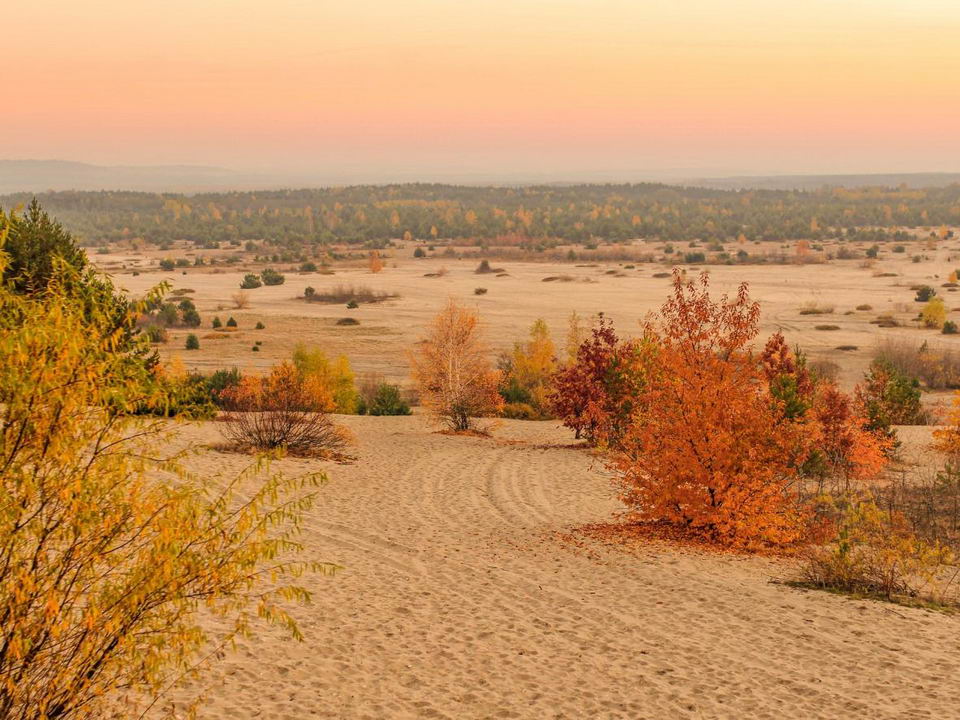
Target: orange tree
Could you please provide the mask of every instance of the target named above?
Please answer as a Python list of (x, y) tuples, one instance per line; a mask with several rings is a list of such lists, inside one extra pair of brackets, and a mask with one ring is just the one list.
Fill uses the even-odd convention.
[(660, 310), (659, 324), (648, 324), (647, 335), (657, 338), (656, 381), (645, 385), (637, 412), (608, 463), (617, 474), (622, 498), (639, 521), (670, 523), (715, 543), (742, 546), (788, 543), (801, 537), (805, 517), (798, 501), (798, 465), (810, 450), (808, 424), (802, 416), (794, 418), (784, 412), (784, 404), (771, 396), (764, 374), (747, 347), (758, 333), (759, 305), (749, 299), (746, 285), (741, 285), (735, 298), (710, 299), (707, 273), (688, 283), (675, 271), (673, 294)]

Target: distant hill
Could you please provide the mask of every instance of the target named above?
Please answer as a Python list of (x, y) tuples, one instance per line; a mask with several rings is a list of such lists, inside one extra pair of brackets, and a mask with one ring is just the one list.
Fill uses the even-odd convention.
[(241, 174), (225, 168), (181, 165), (157, 166), (104, 166), (57, 160), (0, 160), (0, 194), (10, 193), (79, 190), (121, 190), (194, 192), (256, 187), (267, 179)]
[(683, 181), (683, 185), (720, 189), (814, 190), (824, 187), (898, 187), (902, 185), (916, 188), (943, 187), (960, 182), (960, 173), (883, 173), (879, 174), (796, 175), (756, 176), (737, 176), (717, 178), (694, 178)]

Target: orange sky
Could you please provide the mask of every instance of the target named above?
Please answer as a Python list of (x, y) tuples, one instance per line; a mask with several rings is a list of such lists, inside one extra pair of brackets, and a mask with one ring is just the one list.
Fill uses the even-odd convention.
[(302, 171), (332, 178), (351, 174), (371, 180), (403, 177), (635, 177), (652, 172), (765, 173), (960, 170), (960, 3), (955, 0), (669, 0), (445, 0), (169, 0), (163, 3), (105, 0), (35, 0), (2, 10), (5, 106), (0, 114), (0, 157), (72, 159), (98, 163), (192, 163), (271, 171)]

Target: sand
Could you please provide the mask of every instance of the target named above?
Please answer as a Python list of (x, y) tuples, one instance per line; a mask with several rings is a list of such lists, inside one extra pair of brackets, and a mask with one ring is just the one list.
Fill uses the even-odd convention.
[[(188, 366), (207, 371), (228, 365), (257, 372), (288, 356), (297, 342), (319, 345), (332, 354), (347, 354), (357, 372), (376, 372), (396, 382), (407, 381), (409, 373), (405, 354), (446, 300), (452, 297), (479, 309), (493, 352), (504, 350), (526, 336), (534, 319), (545, 319), (558, 346), (563, 344), (572, 310), (589, 320), (603, 311), (624, 335), (638, 334), (640, 322), (662, 304), (670, 290), (670, 279), (652, 277), (671, 268), (660, 264), (639, 264), (630, 270), (621, 263), (601, 263), (595, 266), (492, 260), (492, 266), (505, 268), (508, 277), (475, 274), (476, 260), (412, 259), (410, 248), (396, 251), (381, 273), (371, 274), (366, 268), (337, 265), (335, 275), (287, 273), (285, 285), (249, 290), (250, 308), (235, 311), (230, 301), (247, 269), (211, 273), (210, 267), (165, 273), (155, 270), (132, 276), (131, 267), (155, 263), (156, 257), (126, 253), (92, 257), (115, 274), (116, 283), (137, 296), (164, 279), (177, 288), (189, 288), (204, 321), (200, 331), (174, 330), (161, 352), (167, 358), (178, 354)], [(960, 252), (942, 244), (935, 252), (916, 241), (901, 255), (885, 249), (881, 259), (868, 265), (861, 260), (839, 260), (813, 265), (707, 265), (716, 292), (734, 292), (739, 282), (749, 282), (751, 296), (762, 304), (761, 336), (780, 331), (816, 359), (838, 363), (841, 385), (852, 388), (869, 364), (876, 343), (886, 338), (902, 338), (914, 342), (948, 343), (960, 347), (960, 335), (951, 337), (909, 326), (921, 307), (909, 286), (926, 283), (937, 287), (955, 321), (960, 321), (960, 298), (955, 289), (939, 288), (954, 267), (960, 266)], [(349, 310), (343, 305), (307, 304), (300, 298), (308, 285), (320, 290), (353, 283), (400, 295), (397, 299)], [(231, 314), (240, 323), (240, 333), (219, 339), (206, 339), (214, 315), (225, 321)], [(908, 326), (881, 329), (869, 321), (889, 312)], [(801, 308), (808, 302), (835, 308), (830, 315), (800, 315)], [(197, 331), (201, 338), (200, 351), (184, 351), (186, 333)], [(359, 319), (360, 326), (336, 326), (337, 318)], [(571, 275), (573, 282), (543, 282), (544, 277)], [(440, 278), (423, 277), (443, 268), (448, 272)], [(910, 257), (922, 252), (928, 259), (914, 264)], [(186, 251), (171, 251), (154, 256), (183, 256)], [(816, 330), (817, 325), (838, 325), (838, 330)], [(486, 295), (473, 295), (478, 286), (488, 289)], [(865, 312), (854, 309), (863, 303), (873, 307)], [(264, 330), (253, 330), (258, 320), (267, 326)], [(263, 343), (258, 352), (250, 350), (257, 340)], [(843, 346), (855, 346), (856, 350), (838, 350)], [(691, 277), (699, 269), (687, 268)]]
[[(571, 435), (555, 423), (505, 421), (490, 439), (437, 434), (426, 417), (339, 417), (355, 436), (353, 465), (287, 458), (276, 466), (288, 474), (325, 468), (331, 477), (304, 526), (307, 557), (345, 566), (335, 577), (308, 576), (313, 603), (293, 609), (306, 640), (298, 644), (269, 631), (241, 644), (202, 676), (208, 690), (200, 718), (620, 718), (960, 718), (960, 617), (791, 587), (779, 582), (792, 576), (789, 563), (764, 558), (699, 553), (650, 542), (627, 551), (584, 539), (582, 548), (559, 537), (585, 523), (608, 521), (619, 509), (609, 479), (590, 453), (570, 447)], [(193, 470), (210, 474), (239, 471), (250, 459), (203, 449), (190, 461)], [(182, 442), (197, 449), (218, 439), (215, 422), (180, 429)], [(915, 431), (910, 441), (919, 449), (923, 441)]]

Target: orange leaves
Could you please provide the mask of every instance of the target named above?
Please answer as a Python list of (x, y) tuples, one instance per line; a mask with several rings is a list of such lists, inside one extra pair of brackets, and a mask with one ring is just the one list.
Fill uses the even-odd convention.
[(885, 441), (863, 429), (864, 421), (853, 412), (850, 399), (830, 384), (816, 385), (806, 370), (804, 360), (790, 352), (780, 334), (770, 339), (758, 361), (749, 349), (758, 331), (759, 309), (742, 284), (734, 298), (710, 299), (707, 274), (687, 283), (675, 272), (673, 294), (661, 309), (658, 323), (647, 325), (647, 339), (656, 345), (655, 362), (629, 423), (607, 464), (616, 472), (622, 498), (639, 521), (671, 524), (722, 545), (752, 548), (793, 543), (803, 537), (809, 512), (801, 501), (806, 466), (814, 454), (826, 455), (827, 470), (861, 478), (876, 473), (884, 464)]
[(473, 428), (474, 418), (498, 414), (504, 404), (499, 392), (500, 373), (491, 367), (486, 346), (482, 341), (478, 313), (451, 300), (432, 322), (427, 336), (410, 356), (412, 375), (419, 389), (422, 403), (433, 411), (452, 431), (464, 431)]
[(383, 268), (383, 262), (378, 251), (376, 250), (371, 250), (368, 257), (368, 265), (370, 272), (375, 274), (380, 272)]

